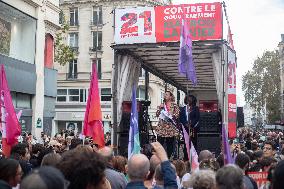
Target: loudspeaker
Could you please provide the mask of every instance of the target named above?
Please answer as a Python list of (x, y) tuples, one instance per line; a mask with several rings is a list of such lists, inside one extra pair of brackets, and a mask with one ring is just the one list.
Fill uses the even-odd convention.
[(243, 107), (237, 107), (237, 126), (240, 127), (244, 127), (244, 118)]
[(129, 156), (128, 155), (128, 147), (129, 135), (126, 131), (126, 133), (119, 133), (118, 138), (118, 151), (119, 155), (121, 155), (125, 157)]
[(221, 150), (221, 135), (218, 133), (198, 133), (197, 136), (197, 152), (200, 153), (200, 151), (204, 150), (208, 150), (215, 154), (216, 156), (220, 154)]
[(200, 112), (199, 127), (199, 132), (208, 133), (208, 132), (219, 133), (221, 132), (221, 129), (219, 123), (219, 117), (218, 112)]

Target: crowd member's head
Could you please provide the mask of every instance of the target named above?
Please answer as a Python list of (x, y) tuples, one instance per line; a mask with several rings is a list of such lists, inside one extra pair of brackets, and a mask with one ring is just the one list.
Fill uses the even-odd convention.
[(216, 179), (217, 189), (244, 189), (243, 176), (242, 170), (238, 167), (233, 165), (226, 165), (218, 170), (216, 174)]
[(23, 174), (21, 167), (18, 161), (13, 159), (0, 159), (0, 180), (2, 180), (6, 182), (10, 187), (16, 187), (19, 182), (20, 184), (21, 178)]
[(262, 171), (268, 171), (272, 165), (277, 163), (276, 159), (271, 157), (264, 157), (260, 162), (261, 167)]
[(85, 151), (83, 152), (79, 152), (75, 150), (71, 150), (66, 152), (62, 155), (61, 161), (56, 165), (70, 183), (69, 189), (79, 189), (77, 188), (83, 189), (96, 188), (100, 189), (107, 188), (109, 184), (105, 177), (104, 171), (105, 169), (105, 165), (100, 155), (94, 152), (89, 152)]
[(86, 152), (84, 151), (89, 152), (94, 152), (93, 148), (91, 146), (87, 145), (78, 145), (74, 150), (78, 152)]
[(55, 153), (48, 153), (50, 154), (46, 154), (43, 158), (41, 164), (41, 166), (50, 166), (55, 167), (59, 161), (60, 161), (61, 157), (59, 154)]
[(208, 169), (213, 171), (216, 172), (220, 167), (219, 163), (214, 159), (204, 159), (204, 160), (200, 162), (199, 167), (199, 169), (207, 170)]
[(256, 140), (253, 140), (251, 144), (251, 148), (253, 151), (257, 151), (259, 148), (259, 146)]
[(43, 149), (44, 148), (42, 144), (36, 143), (38, 144), (32, 145), (32, 155), (36, 156), (37, 158), (39, 154)]
[(71, 150), (75, 148), (79, 145), (83, 144), (83, 141), (81, 139), (77, 138), (73, 138), (71, 141), (71, 143), (69, 147), (70, 151)]
[(35, 170), (30, 174), (24, 178), (22, 182), (21, 181), (20, 189), (66, 189), (68, 184), (65, 180), (63, 174), (57, 169), (53, 167), (45, 166)]
[(117, 170), (122, 173), (126, 174), (126, 170), (127, 160), (125, 157), (121, 156), (114, 156), (112, 160), (112, 164), (114, 169)]
[(55, 152), (59, 153), (61, 150), (61, 146), (63, 145), (56, 140), (51, 140), (49, 143), (49, 147), (51, 147)]
[[(154, 177), (156, 182), (156, 185), (161, 186), (165, 185), (164, 184), (164, 176), (161, 165), (160, 163), (158, 166), (157, 164), (157, 168), (156, 166)], [(172, 163), (171, 166), (175, 171), (176, 173), (176, 171), (175, 167)]]
[(150, 166), (149, 173), (145, 182), (144, 181), (144, 185), (148, 188), (150, 188), (152, 185), (152, 180), (153, 180), (156, 168), (161, 162), (161, 161), (156, 155), (152, 155), (150, 159)]
[(284, 185), (284, 161), (280, 161), (276, 166), (274, 170), (273, 176), (272, 179), (272, 189), (282, 189)]
[(237, 155), (235, 160), (235, 164), (238, 166), (244, 171), (248, 170), (249, 168), (250, 159), (249, 156), (243, 153), (241, 153)]
[(197, 170), (199, 171), (195, 171), (191, 176), (189, 182), (189, 188), (196, 189), (214, 189), (216, 184), (215, 177), (215, 173), (213, 171), (209, 170)]
[(256, 162), (260, 162), (263, 156), (263, 151), (261, 150), (257, 150), (259, 151), (254, 152), (253, 157), (254, 155), (254, 159)]
[(185, 163), (181, 160), (176, 160), (172, 162), (175, 167), (177, 174), (181, 179), (186, 172), (186, 167)]
[(145, 155), (141, 154), (136, 154), (132, 156), (128, 161), (127, 167), (127, 171), (129, 178), (131, 182), (136, 181), (143, 181), (147, 178), (148, 172), (149, 174), (150, 163), (148, 159)]
[(275, 142), (271, 141), (267, 141), (264, 143), (263, 152), (263, 156), (266, 157), (274, 157), (274, 156), (276, 152), (276, 147)]
[(53, 149), (50, 147), (49, 148), (45, 148), (39, 153), (38, 160), (39, 165), (41, 165), (43, 159), (45, 155), (49, 154), (50, 153), (54, 153)]
[(28, 149), (28, 145), (25, 143), (19, 143), (12, 147), (11, 152), (11, 156), (18, 157), (19, 157), (19, 160), (28, 161), (29, 161), (30, 157), (30, 154)]
[(206, 159), (210, 159), (214, 158), (213, 154), (208, 150), (202, 150), (199, 154), (198, 158), (198, 162), (200, 162)]
[(112, 159), (114, 156), (113, 151), (111, 147), (106, 146), (104, 147), (100, 149), (99, 149), (98, 153), (109, 163), (112, 163)]

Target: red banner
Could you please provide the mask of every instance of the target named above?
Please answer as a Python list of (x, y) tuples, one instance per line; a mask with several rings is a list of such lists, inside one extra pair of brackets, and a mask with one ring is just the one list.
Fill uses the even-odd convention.
[(159, 6), (155, 7), (155, 16), (156, 34), (156, 38), (157, 42), (180, 41), (180, 35), (182, 20), (183, 18), (187, 22), (190, 30), (191, 36), (193, 40), (215, 40), (222, 39), (222, 8), (221, 3), (217, 2), (218, 3), (207, 3), (191, 4), (179, 5), (163, 6)]
[(192, 39), (195, 40), (219, 40), (223, 38), (222, 34), (223, 30), (222, 7), (221, 3), (217, 2), (218, 3), (200, 3), (196, 4), (174, 5), (166, 6), (148, 7), (128, 8), (115, 10), (115, 43), (118, 44), (151, 43), (162, 42), (175, 42), (180, 40), (180, 35), (182, 20), (183, 18), (188, 24)]
[(236, 58), (235, 53), (230, 50), (228, 50), (228, 81), (227, 79), (228, 87), (227, 85), (228, 91), (228, 134), (229, 138), (234, 138), (237, 136), (236, 129), (237, 125), (236, 124), (236, 111), (237, 107), (236, 102)]
[(268, 172), (248, 172), (248, 176), (249, 176), (254, 179), (258, 186), (258, 188), (261, 188), (269, 183), (268, 179), (267, 181)]

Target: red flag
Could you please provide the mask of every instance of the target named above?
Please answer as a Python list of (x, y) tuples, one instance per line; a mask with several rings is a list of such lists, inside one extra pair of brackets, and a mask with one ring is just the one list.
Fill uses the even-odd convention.
[(20, 136), (21, 132), (21, 127), (16, 114), (15, 111), (10, 93), (10, 92), (7, 81), (5, 72), (4, 65), (1, 65), (1, 73), (0, 77), (1, 81), (0, 80), (1, 106), (1, 116), (2, 136), (3, 154), (7, 157), (9, 157), (11, 149), (11, 146), (15, 145), (18, 141), (18, 136)]
[(102, 116), (101, 109), (99, 92), (96, 67), (97, 66), (93, 65), (92, 76), (87, 103), (84, 122), (83, 130), (83, 134), (87, 136), (89, 136), (93, 138), (94, 143), (98, 144), (99, 147), (104, 147), (105, 145), (104, 137), (104, 133), (102, 121)]

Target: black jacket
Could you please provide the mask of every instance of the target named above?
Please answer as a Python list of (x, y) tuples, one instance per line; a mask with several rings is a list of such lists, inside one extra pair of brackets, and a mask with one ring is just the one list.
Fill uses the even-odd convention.
[(12, 189), (12, 188), (8, 183), (3, 180), (0, 180), (0, 189)]
[[(194, 106), (191, 111), (190, 110), (189, 117), (190, 123), (192, 128), (198, 129), (198, 124), (200, 117), (199, 108), (198, 106)], [(188, 131), (188, 126), (187, 128), (188, 122), (186, 116), (187, 116), (186, 113), (186, 106), (180, 108), (180, 115), (179, 120), (180, 118), (180, 123), (182, 123)]]

